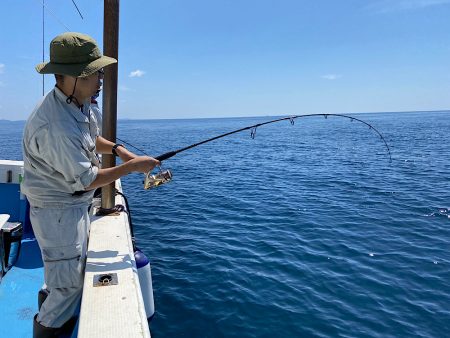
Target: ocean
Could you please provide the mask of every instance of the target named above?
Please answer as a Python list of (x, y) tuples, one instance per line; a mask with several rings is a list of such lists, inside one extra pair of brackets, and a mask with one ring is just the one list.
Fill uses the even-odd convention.
[[(173, 181), (153, 190), (143, 190), (143, 174), (131, 174), (121, 181), (129, 201), (138, 245), (151, 260), (156, 311), (151, 327), (152, 337), (442, 337), (450, 335), (450, 201), (449, 112), (412, 112), (358, 114), (352, 115), (371, 124), (383, 134), (391, 149), (392, 163), (381, 138), (364, 124), (337, 117), (317, 117), (298, 119), (293, 127), (286, 121), (257, 128), (255, 140), (247, 131), (188, 150), (164, 162), (162, 167), (172, 169)], [(118, 137), (155, 156), (236, 129), (265, 121), (272, 117), (168, 120), (120, 120), (118, 126)], [(24, 123), (0, 121), (0, 154), (2, 159), (21, 159), (21, 135)]]

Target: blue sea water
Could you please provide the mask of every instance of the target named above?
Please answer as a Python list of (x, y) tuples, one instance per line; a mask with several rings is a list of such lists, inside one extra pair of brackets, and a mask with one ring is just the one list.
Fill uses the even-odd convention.
[[(173, 181), (154, 190), (143, 190), (141, 174), (133, 174), (123, 179), (124, 190), (129, 200), (138, 244), (151, 260), (156, 311), (151, 327), (153, 337), (442, 337), (450, 336), (450, 167), (449, 146), (450, 112), (359, 114), (354, 116), (370, 123), (383, 134), (391, 149), (392, 163), (380, 138), (366, 126), (346, 119), (317, 117), (300, 119), (293, 126), (287, 121), (258, 128), (254, 140), (245, 132), (206, 144), (179, 154), (163, 164), (174, 173)], [(267, 117), (251, 118), (119, 121), (118, 136), (153, 155), (158, 155), (234, 129), (265, 121)], [(1, 122), (0, 127), (0, 158), (20, 159), (20, 141), (23, 122)]]

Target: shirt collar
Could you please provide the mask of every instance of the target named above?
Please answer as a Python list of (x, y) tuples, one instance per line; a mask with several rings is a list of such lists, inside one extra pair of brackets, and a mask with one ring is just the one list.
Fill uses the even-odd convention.
[[(89, 123), (89, 113), (90, 115), (89, 109), (90, 101), (89, 99), (83, 102), (82, 110), (76, 106), (76, 105), (73, 101), (71, 104), (67, 104), (66, 99), (67, 101), (67, 96), (57, 87), (55, 85), (54, 89), (55, 95), (58, 100), (62, 103), (78, 122), (85, 122)], [(87, 114), (83, 113), (87, 111)]]

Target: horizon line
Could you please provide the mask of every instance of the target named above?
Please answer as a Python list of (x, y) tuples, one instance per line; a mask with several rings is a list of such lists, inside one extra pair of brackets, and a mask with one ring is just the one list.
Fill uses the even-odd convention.
[[(118, 118), (117, 121), (121, 121), (134, 120), (138, 121), (147, 120), (184, 120), (207, 119), (221, 119), (244, 118), (271, 117), (284, 117), (293, 116), (293, 114), (288, 115), (284, 114), (282, 115), (262, 115), (240, 116), (233, 116), (211, 117), (194, 117), (172, 118), (128, 118), (126, 117), (122, 118)], [(316, 114), (346, 114), (350, 115), (359, 114), (385, 114), (390, 113), (394, 114), (411, 113), (421, 113), (446, 112), (450, 112), (450, 109), (439, 109), (435, 110), (424, 110), (402, 111), (388, 111), (356, 112), (352, 112), (330, 113), (325, 112)], [(0, 118), (0, 122), (4, 121), (9, 122), (21, 122), (27, 120), (12, 120)], [(299, 115), (306, 115), (310, 113), (308, 113), (296, 114)]]

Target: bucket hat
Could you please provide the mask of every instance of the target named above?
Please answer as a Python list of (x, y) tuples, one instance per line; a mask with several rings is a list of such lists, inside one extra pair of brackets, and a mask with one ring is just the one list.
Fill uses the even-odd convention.
[(93, 74), (102, 68), (117, 62), (115, 58), (103, 56), (95, 40), (88, 35), (74, 32), (67, 32), (55, 37), (50, 44), (50, 61), (38, 64), (35, 68), (39, 74), (54, 74), (67, 75), (75, 77), (86, 77)]

